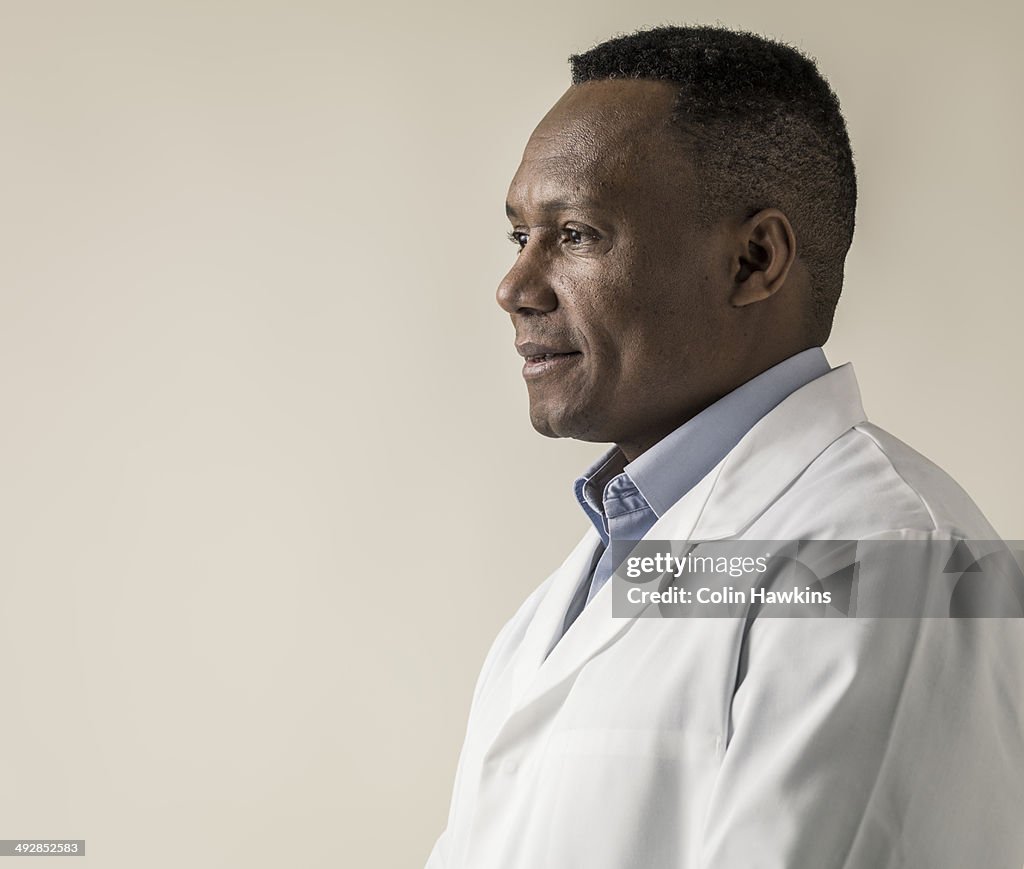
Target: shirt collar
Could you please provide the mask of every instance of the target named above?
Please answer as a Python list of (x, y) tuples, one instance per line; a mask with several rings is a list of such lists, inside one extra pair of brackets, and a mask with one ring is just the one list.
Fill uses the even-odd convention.
[(618, 448), (614, 447), (603, 455), (584, 471), (582, 475), (575, 480), (574, 491), (577, 500), (607, 546), (608, 538), (604, 501), (605, 490), (610, 481), (621, 474), (625, 465), (625, 457)]

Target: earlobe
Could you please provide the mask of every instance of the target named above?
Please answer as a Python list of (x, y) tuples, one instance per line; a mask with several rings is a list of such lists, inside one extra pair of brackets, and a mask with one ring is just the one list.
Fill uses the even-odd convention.
[(783, 212), (773, 207), (758, 212), (742, 224), (738, 239), (742, 252), (739, 256), (730, 303), (733, 307), (742, 307), (771, 297), (782, 287), (796, 257), (796, 238), (790, 222)]

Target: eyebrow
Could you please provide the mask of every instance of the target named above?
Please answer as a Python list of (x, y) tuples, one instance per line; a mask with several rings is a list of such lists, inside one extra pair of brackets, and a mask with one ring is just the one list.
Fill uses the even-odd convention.
[[(541, 212), (550, 213), (573, 209), (580, 209), (595, 208), (595, 203), (591, 200), (585, 200), (573, 201), (561, 199), (543, 201), (538, 207)], [(519, 212), (506, 200), (505, 208), (506, 214), (510, 219), (519, 216)]]

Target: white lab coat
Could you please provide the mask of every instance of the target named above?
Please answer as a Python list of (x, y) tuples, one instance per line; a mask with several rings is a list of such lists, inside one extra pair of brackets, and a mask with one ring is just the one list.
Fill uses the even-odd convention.
[[(885, 869), (1021, 869), (1024, 858), (1024, 619), (754, 619), (748, 627), (743, 618), (612, 619), (610, 582), (604, 586), (550, 653), (571, 598), (589, 565), (599, 538), (591, 529), (557, 571), (533, 593), (498, 635), (485, 661), (475, 690), (446, 829), (431, 852), (427, 869)], [(858, 539), (891, 532), (892, 536), (992, 539), (997, 535), (967, 495), (939, 468), (865, 419), (852, 366), (844, 365), (802, 387), (764, 417), (716, 467), (655, 524), (648, 539), (707, 540)]]

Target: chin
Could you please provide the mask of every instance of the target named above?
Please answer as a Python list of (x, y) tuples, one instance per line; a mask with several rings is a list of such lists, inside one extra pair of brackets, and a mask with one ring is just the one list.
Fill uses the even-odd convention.
[(535, 413), (531, 409), (531, 422), (535, 430), (540, 434), (546, 437), (555, 438), (565, 437), (553, 425), (548, 415)]
[(554, 409), (539, 407), (531, 407), (531, 422), (537, 433), (550, 438), (568, 438), (588, 442), (608, 442), (596, 429), (593, 423), (593, 416), (584, 409), (576, 408), (572, 409), (564, 408)]

